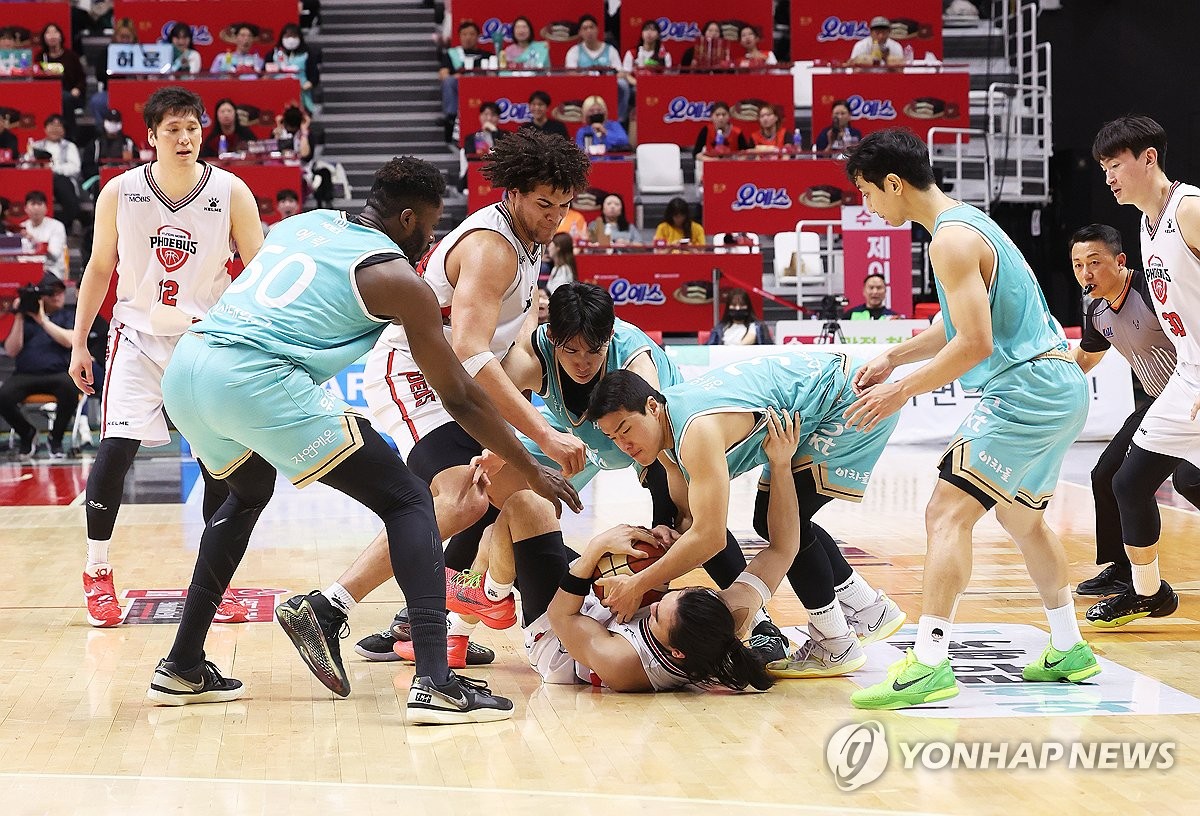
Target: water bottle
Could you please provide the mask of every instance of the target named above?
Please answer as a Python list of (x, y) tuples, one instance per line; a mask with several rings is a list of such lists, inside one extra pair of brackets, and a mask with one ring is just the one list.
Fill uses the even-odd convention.
[(914, 60), (914, 51), (911, 44), (905, 44), (903, 51), (904, 60), (906, 64), (911, 64)]
[(800, 129), (796, 128), (793, 132), (792, 137), (792, 147), (794, 151), (799, 152), (802, 148), (802, 137)]
[(720, 148), (724, 147), (726, 142), (724, 131), (717, 129), (714, 138), (714, 143), (715, 147)]
[(584, 141), (585, 153), (591, 154), (593, 142), (593, 134), (590, 129), (584, 133)]
[(219, 137), (218, 146), (218, 155), (221, 156), (225, 155), (228, 151), (228, 141), (227, 136), (222, 132)]

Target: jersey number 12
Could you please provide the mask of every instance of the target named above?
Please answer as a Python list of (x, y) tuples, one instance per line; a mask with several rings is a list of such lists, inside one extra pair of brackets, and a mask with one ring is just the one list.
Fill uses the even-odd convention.
[(165, 305), (174, 307), (178, 306), (177, 297), (179, 290), (179, 286), (176, 281), (169, 279), (162, 279), (159, 284), (159, 302)]

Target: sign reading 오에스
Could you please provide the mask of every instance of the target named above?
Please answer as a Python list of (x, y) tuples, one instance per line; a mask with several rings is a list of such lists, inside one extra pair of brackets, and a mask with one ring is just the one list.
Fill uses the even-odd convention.
[(615, 118), (617, 111), (617, 90), (616, 75), (568, 75), (520, 76), (486, 74), (468, 75), (459, 77), (459, 102), (460, 144), (465, 145), (467, 138), (479, 129), (478, 107), (485, 101), (496, 102), (500, 109), (500, 129), (514, 131), (530, 119), (528, 100), (531, 93), (538, 90), (544, 91), (552, 97), (549, 117), (563, 122), (572, 138), (583, 123), (582, 102), (590, 95), (596, 94), (604, 98), (611, 118)]
[(636, 51), (641, 39), (641, 30), (645, 22), (654, 21), (658, 24), (661, 44), (671, 57), (673, 66), (679, 66), (685, 51), (694, 47), (703, 36), (703, 25), (711, 19), (721, 24), (723, 42), (728, 45), (730, 58), (735, 61), (740, 60), (745, 53), (738, 41), (738, 31), (741, 25), (747, 23), (756, 27), (761, 35), (759, 50), (771, 52), (773, 36), (772, 2), (768, 0), (743, 0), (735, 5), (720, 4), (715, 12), (712, 5), (697, 3), (693, 0), (624, 0), (621, 4), (621, 18), (620, 45), (622, 57), (626, 51)]
[(451, 41), (453, 45), (459, 45), (458, 28), (461, 21), (470, 20), (479, 25), (481, 46), (490, 50), (495, 32), (503, 31), (505, 45), (512, 45), (511, 24), (516, 17), (524, 16), (532, 23), (534, 40), (548, 43), (551, 63), (549, 67), (563, 67), (567, 50), (578, 41), (578, 19), (585, 14), (590, 14), (598, 20), (601, 40), (604, 33), (604, 0), (558, 0), (554, 3), (539, 4), (521, 0), (455, 0), (450, 6), (452, 17)]
[(794, 159), (728, 160), (710, 160), (705, 162), (703, 195), (705, 220), (704, 225), (708, 233), (729, 232), (777, 233), (794, 230), (799, 219), (840, 221), (841, 205), (858, 201), (857, 191), (846, 176), (844, 161), (803, 157)]
[(865, 135), (875, 131), (898, 126), (909, 127), (924, 141), (930, 127), (970, 128), (969, 105), (970, 76), (964, 72), (924, 73), (855, 72), (842, 74), (813, 75), (813, 130), (824, 129), (832, 120), (832, 107), (835, 100), (846, 100), (849, 107), (853, 126)]
[(820, 0), (815, 2), (793, 2), (791, 6), (792, 59), (837, 62), (847, 61), (855, 43), (869, 36), (869, 21), (876, 16), (885, 16), (892, 22), (890, 37), (902, 46), (911, 45), (915, 59), (920, 60), (929, 52), (942, 59), (942, 3), (938, 0)]
[(637, 88), (637, 108), (638, 140), (643, 143), (672, 143), (687, 147), (693, 146), (701, 128), (709, 124), (714, 102), (723, 101), (729, 104), (733, 124), (746, 134), (758, 131), (757, 114), (762, 104), (775, 104), (784, 111), (781, 126), (787, 128), (792, 120), (792, 76), (785, 71), (736, 74), (704, 74), (696, 73), (644, 74), (639, 77)]

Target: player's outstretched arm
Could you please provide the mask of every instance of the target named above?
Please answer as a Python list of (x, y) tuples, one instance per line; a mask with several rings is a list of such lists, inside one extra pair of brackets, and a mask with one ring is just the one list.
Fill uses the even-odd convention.
[(103, 302), (108, 293), (117, 262), (117, 230), (116, 221), (120, 184), (115, 178), (103, 187), (95, 205), (93, 245), (90, 257), (79, 285), (75, 324), (72, 334), (72, 350), (69, 372), (77, 388), (85, 394), (94, 394), (92, 358), (87, 346), (88, 335)]

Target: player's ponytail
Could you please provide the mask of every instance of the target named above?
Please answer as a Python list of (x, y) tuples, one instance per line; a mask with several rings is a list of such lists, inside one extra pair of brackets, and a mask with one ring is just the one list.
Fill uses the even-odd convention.
[(711, 590), (697, 588), (681, 592), (678, 603), (676, 619), (669, 635), (670, 647), (685, 655), (674, 660), (690, 681), (697, 684), (717, 684), (735, 690), (743, 690), (748, 686), (764, 691), (773, 685), (774, 679), (765, 669), (759, 658), (738, 639), (735, 629), (733, 615), (723, 600)]

